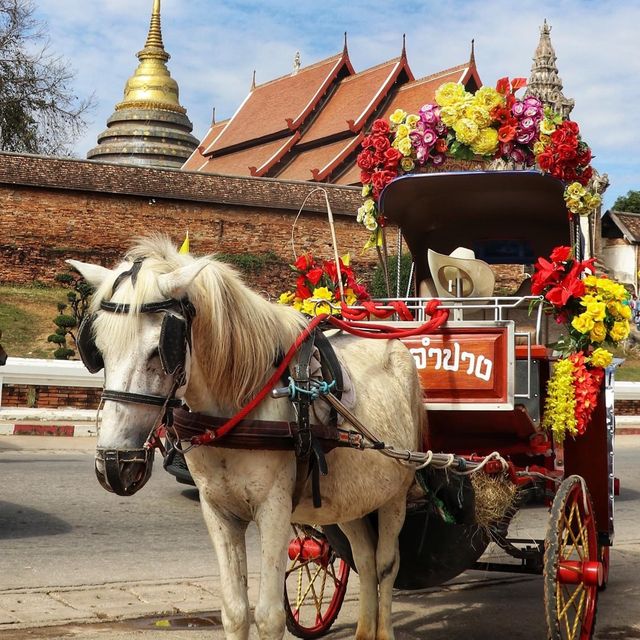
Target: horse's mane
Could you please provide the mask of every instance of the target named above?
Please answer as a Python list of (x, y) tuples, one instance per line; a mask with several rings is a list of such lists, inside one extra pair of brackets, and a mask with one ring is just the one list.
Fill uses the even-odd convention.
[[(197, 310), (193, 325), (193, 348), (208, 387), (215, 390), (216, 399), (223, 406), (236, 409), (244, 404), (266, 381), (280, 352), (286, 351), (305, 324), (304, 317), (290, 307), (267, 301), (247, 287), (233, 268), (212, 256), (208, 266), (200, 272), (188, 290), (188, 297)], [(91, 311), (97, 311), (103, 299), (131, 304), (131, 311), (126, 322), (122, 323), (122, 314), (100, 314), (95, 325), (103, 340), (131, 344), (140, 329), (140, 304), (163, 299), (157, 285), (157, 277), (193, 262), (196, 258), (188, 254), (180, 254), (167, 235), (154, 234), (137, 240), (136, 244), (126, 253), (125, 260), (94, 294)], [(113, 283), (119, 274), (130, 269), (133, 261), (144, 258), (134, 287), (130, 278), (123, 279), (115, 293), (111, 295)]]

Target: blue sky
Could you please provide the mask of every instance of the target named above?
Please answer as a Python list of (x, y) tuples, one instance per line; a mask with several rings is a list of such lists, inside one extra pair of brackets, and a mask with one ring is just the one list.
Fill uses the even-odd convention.
[[(471, 39), (475, 39), (476, 62), (483, 83), (494, 86), (498, 77), (528, 76), (544, 18), (552, 27), (551, 35), (565, 94), (577, 102), (572, 115), (596, 157), (593, 166), (610, 177), (611, 185), (605, 195), (605, 206), (611, 206), (616, 197), (640, 188), (640, 47), (636, 31), (640, 22), (640, 0), (541, 0), (537, 2), (494, 0), (439, 1), (435, 0), (392, 2), (385, 0), (260, 1), (162, 0), (162, 31), (166, 50), (172, 55), (168, 67), (180, 86), (180, 99), (194, 125), (194, 135), (201, 139), (209, 127), (213, 106), (218, 120), (231, 116), (249, 90), (254, 68), (258, 84), (290, 72), (295, 52), (300, 51), (303, 66), (340, 52), (346, 30), (350, 56), (357, 71), (398, 56), (406, 33), (408, 61), (417, 78), (468, 60)], [(137, 66), (136, 52), (144, 46), (153, 0), (36, 0), (37, 16), (47, 21), (52, 50), (64, 56), (76, 73), (75, 88), (80, 96), (94, 92), (98, 106), (91, 118), (93, 122), (76, 147), (76, 154), (83, 158), (94, 143), (123, 94), (124, 85)]]

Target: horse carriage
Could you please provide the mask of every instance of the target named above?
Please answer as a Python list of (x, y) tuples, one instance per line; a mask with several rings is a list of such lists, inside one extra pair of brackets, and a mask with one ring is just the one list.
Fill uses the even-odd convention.
[[(385, 217), (398, 226), (413, 256), (415, 296), (401, 296), (406, 313), (385, 324), (384, 340), (373, 340), (378, 323), (341, 321), (321, 316), (308, 323), (289, 307), (268, 303), (241, 284), (233, 272), (215, 261), (179, 255), (166, 240), (152, 238), (135, 247), (116, 270), (72, 262), (97, 289), (91, 314), (82, 325), (78, 340), (83, 361), (91, 371), (105, 366), (107, 385), (95, 469), (102, 486), (120, 495), (133, 495), (149, 478), (161, 428), (182, 451), (200, 493), (204, 516), (217, 554), (224, 588), (222, 613), (227, 637), (247, 638), (249, 622), (244, 534), (248, 521), (255, 520), (261, 535), (262, 577), (255, 619), (261, 638), (282, 638), (285, 616), (289, 631), (304, 639), (327, 633), (340, 610), (351, 569), (360, 574), (360, 610), (356, 638), (393, 637), (390, 614), (392, 588), (419, 589), (444, 583), (470, 568), (543, 574), (544, 604), (549, 639), (578, 640), (592, 638), (598, 592), (606, 586), (613, 533), (614, 475), (613, 366), (606, 369), (585, 434), (558, 443), (543, 425), (543, 412), (554, 356), (549, 346), (558, 326), (542, 312), (540, 296), (525, 293), (495, 295), (490, 264), (530, 265), (569, 239), (578, 260), (590, 252), (591, 238), (575, 219), (568, 219), (560, 181), (538, 173), (503, 171), (409, 175), (394, 181), (383, 192), (380, 205)], [(512, 539), (508, 528), (518, 506), (538, 501), (550, 509), (545, 539)], [(492, 541), (516, 562), (489, 562), (481, 557)], [(482, 507), (495, 494), (500, 504), (481, 518)], [(315, 329), (324, 319), (333, 330), (327, 338)], [(475, 258), (461, 257), (460, 246), (473, 251)], [(319, 434), (314, 423), (336, 427)], [(279, 607), (285, 582), (285, 612)], [(335, 359), (324, 355), (330, 342)], [(396, 299), (387, 306), (400, 314)]]
[[(534, 172), (502, 171), (455, 174), (417, 174), (394, 180), (381, 195), (381, 212), (399, 227), (413, 257), (417, 297), (405, 298), (416, 320), (397, 324), (416, 327), (423, 319), (425, 300), (437, 296), (449, 311), (449, 321), (434, 333), (403, 338), (418, 367), (430, 429), (423, 450), (454, 453), (463, 474), (455, 481), (433, 478), (421, 481), (432, 493), (410, 502), (400, 538), (400, 567), (394, 587), (407, 590), (437, 586), (469, 569), (544, 575), (544, 608), (550, 639), (576, 640), (592, 638), (598, 592), (606, 587), (613, 534), (613, 506), (616, 487), (613, 471), (614, 414), (613, 409), (613, 366), (607, 368), (586, 433), (558, 444), (541, 425), (550, 371), (554, 358), (550, 345), (558, 336), (558, 325), (541, 311), (540, 296), (532, 296), (530, 277), (510, 296), (495, 295), (491, 264), (523, 265), (530, 274), (537, 257), (549, 255), (556, 246), (571, 242), (578, 257), (592, 251), (588, 228), (581, 229), (578, 220), (568, 218), (559, 180)], [(355, 569), (347, 542), (336, 525), (317, 531), (301, 529), (290, 545), (286, 592), (289, 631), (302, 638), (320, 637), (328, 630), (340, 609), (350, 569)], [(545, 539), (515, 539), (507, 531), (514, 511), (509, 509), (500, 520), (480, 526), (473, 516), (474, 486), (469, 480), (474, 469), (468, 464), (486, 460), (495, 451), (509, 464), (507, 474), (514, 489), (512, 508), (534, 502), (550, 507)], [(481, 561), (481, 557), (491, 541), (516, 562)], [(491, 459), (479, 472), (488, 476), (504, 474), (503, 466)], [(452, 499), (452, 492), (466, 496), (462, 502)], [(442, 500), (451, 508), (443, 515)], [(475, 500), (491, 500), (483, 494)]]

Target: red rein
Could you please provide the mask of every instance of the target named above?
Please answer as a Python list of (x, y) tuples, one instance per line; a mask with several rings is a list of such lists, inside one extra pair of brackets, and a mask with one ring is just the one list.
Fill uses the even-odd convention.
[(209, 431), (199, 436), (194, 436), (191, 440), (191, 445), (206, 445), (224, 436), (260, 404), (276, 385), (286, 370), (289, 363), (302, 344), (320, 323), (327, 322), (338, 328), (356, 336), (377, 339), (395, 339), (433, 332), (448, 320), (449, 310), (439, 308), (440, 300), (430, 300), (425, 307), (425, 312), (431, 318), (417, 328), (403, 329), (387, 325), (359, 321), (372, 314), (378, 317), (388, 317), (396, 312), (404, 320), (413, 319), (405, 304), (397, 300), (390, 303), (391, 309), (381, 309), (373, 303), (365, 303), (365, 309), (372, 307), (370, 311), (355, 311), (342, 304), (341, 313), (348, 320), (343, 320), (327, 314), (319, 315), (313, 318), (293, 343), (276, 370), (254, 398), (214, 433)]

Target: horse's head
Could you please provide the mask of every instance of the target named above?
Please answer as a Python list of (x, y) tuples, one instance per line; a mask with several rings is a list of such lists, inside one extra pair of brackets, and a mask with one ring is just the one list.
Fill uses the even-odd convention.
[(77, 346), (85, 366), (92, 372), (105, 371), (102, 418), (98, 437), (95, 470), (102, 487), (121, 495), (132, 495), (144, 485), (151, 475), (153, 463), (153, 441), (168, 409), (178, 405), (188, 382), (192, 320), (194, 309), (188, 298), (188, 288), (199, 273), (210, 262), (206, 259), (197, 260), (184, 256), (186, 262), (170, 271), (158, 269), (158, 262), (139, 258), (122, 264), (114, 270), (75, 261), (69, 261), (96, 290), (91, 308), (78, 330)]

